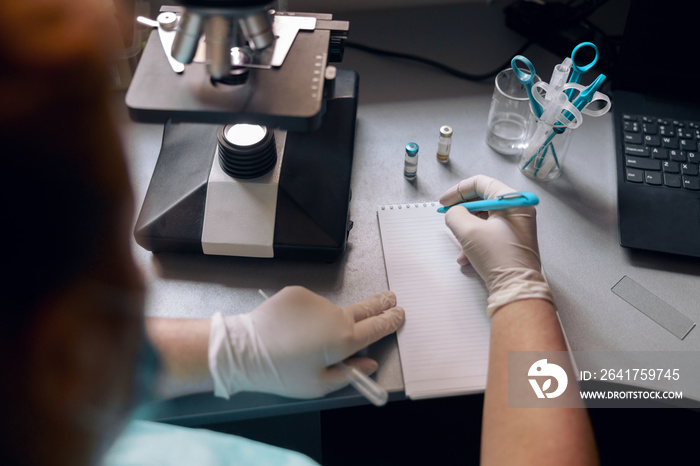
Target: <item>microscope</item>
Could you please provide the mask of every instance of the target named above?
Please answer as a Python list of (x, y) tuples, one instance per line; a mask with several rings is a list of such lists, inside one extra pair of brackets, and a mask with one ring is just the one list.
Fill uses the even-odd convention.
[(161, 122), (165, 124), (161, 150), (134, 231), (136, 243), (153, 252), (180, 252), (247, 257), (333, 261), (344, 253), (351, 224), (349, 217), (350, 187), (357, 106), (358, 76), (354, 71), (334, 67), (342, 58), (349, 23), (335, 20), (330, 14), (279, 12), (270, 0), (181, 0), (177, 6), (162, 6), (156, 21), (140, 17), (141, 22), (153, 27), (125, 98), (131, 119), (141, 122)]

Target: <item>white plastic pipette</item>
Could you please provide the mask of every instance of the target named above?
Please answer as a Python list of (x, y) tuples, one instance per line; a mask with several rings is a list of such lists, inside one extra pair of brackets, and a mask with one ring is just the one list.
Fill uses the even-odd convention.
[(549, 90), (547, 96), (546, 95), (547, 100), (553, 100), (550, 96), (549, 92), (555, 92), (561, 90), (566, 83), (568, 79), (572, 64), (572, 58), (566, 57), (563, 62), (555, 66), (549, 83)]

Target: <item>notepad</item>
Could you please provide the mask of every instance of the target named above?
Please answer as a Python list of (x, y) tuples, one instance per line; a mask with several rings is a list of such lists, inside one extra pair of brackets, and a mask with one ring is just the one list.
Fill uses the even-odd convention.
[(456, 263), (461, 247), (445, 224), (444, 214), (437, 213), (438, 202), (428, 202), (415, 204), (385, 205), (378, 208), (378, 219), (389, 287), (397, 296), (398, 304), (404, 308), (407, 322), (397, 331), (398, 344), (406, 396), (415, 399), (483, 392), (486, 385), (490, 328), (490, 322), (486, 315), (486, 309), (488, 292), (482, 280), (471, 266), (463, 267)]

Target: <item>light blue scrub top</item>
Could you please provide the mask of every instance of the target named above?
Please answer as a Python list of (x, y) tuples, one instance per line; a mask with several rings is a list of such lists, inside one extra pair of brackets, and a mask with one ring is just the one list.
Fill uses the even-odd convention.
[[(240, 437), (208, 430), (182, 427), (151, 421), (132, 419), (125, 428), (103, 458), (102, 464), (106, 466), (193, 466), (217, 466), (221, 465), (254, 466), (319, 466), (316, 462), (303, 454)], [(134, 379), (134, 398), (142, 403), (152, 398), (155, 378), (160, 366), (158, 355), (148, 341), (144, 340), (142, 345)]]
[(105, 455), (102, 464), (106, 466), (131, 466), (188, 465), (217, 466), (221, 465), (252, 466), (319, 466), (316, 462), (303, 454), (235, 436), (203, 429), (196, 429), (170, 425), (151, 421), (132, 420)]

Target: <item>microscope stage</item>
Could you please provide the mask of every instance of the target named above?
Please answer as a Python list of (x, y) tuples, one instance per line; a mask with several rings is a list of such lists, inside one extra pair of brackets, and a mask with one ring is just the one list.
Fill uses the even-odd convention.
[(126, 103), (132, 119), (145, 122), (164, 122), (170, 119), (179, 121), (217, 123), (250, 123), (298, 131), (305, 131), (318, 128), (321, 122), (323, 106), (324, 71), (328, 63), (328, 54), (331, 29), (322, 29), (324, 22), (320, 21), (314, 31), (299, 31), (281, 67), (273, 67), (269, 69), (250, 69), (247, 81), (244, 85), (211, 84), (205, 63), (194, 62), (186, 66), (182, 73), (174, 72), (166, 56), (157, 31), (152, 31), (126, 95)]

